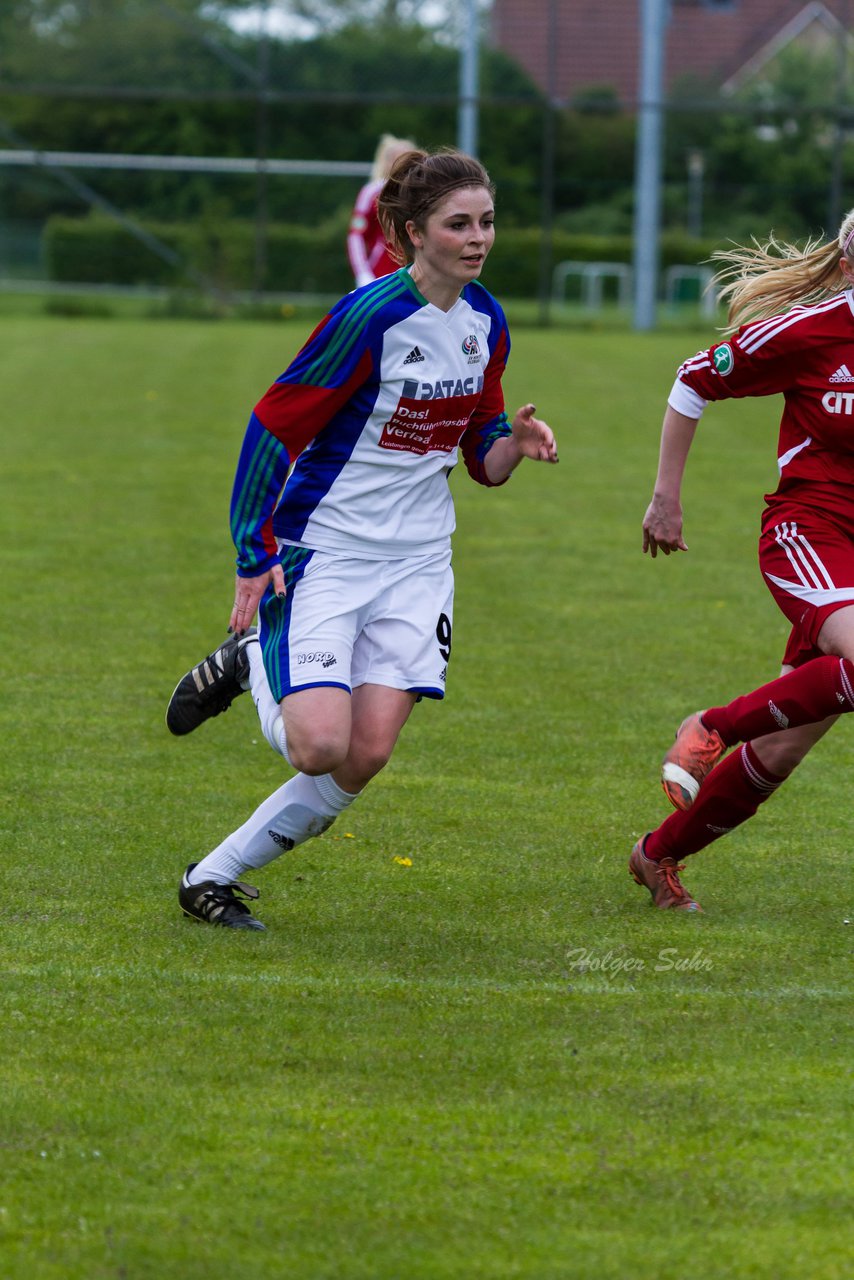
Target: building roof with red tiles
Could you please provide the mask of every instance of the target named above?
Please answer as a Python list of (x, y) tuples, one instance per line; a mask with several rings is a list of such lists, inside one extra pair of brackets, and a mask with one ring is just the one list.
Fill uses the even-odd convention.
[[(611, 86), (628, 106), (638, 97), (641, 0), (494, 0), (491, 18), (491, 43), (517, 61), (541, 89), (557, 100), (569, 102), (592, 87)], [(812, 33), (832, 42), (854, 27), (854, 0), (671, 0), (666, 30), (665, 83), (668, 88), (689, 77), (701, 85), (733, 86), (793, 39)]]

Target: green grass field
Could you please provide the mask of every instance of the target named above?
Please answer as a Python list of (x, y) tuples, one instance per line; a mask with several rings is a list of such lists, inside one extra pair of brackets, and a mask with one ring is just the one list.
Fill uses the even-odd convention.
[(525, 466), (504, 489), (488, 493), (457, 473), (455, 648), (446, 703), (419, 705), (387, 770), (331, 832), (255, 874), (266, 935), (213, 930), (182, 918), (175, 899), (178, 877), (284, 779), (245, 699), (187, 740), (170, 739), (162, 715), (176, 678), (224, 635), (233, 583), (226, 503), (247, 411), (295, 350), (308, 326), (1, 316), (3, 410), (3, 843), (7, 872), (0, 928), (4, 1036), (0, 1085), (0, 1272), (6, 1280), (606, 1280), (843, 1280), (851, 1275), (851, 727), (843, 722), (751, 824), (690, 862), (685, 881), (706, 908), (699, 918), (656, 912), (625, 870), (633, 840), (666, 814), (657, 765), (680, 717), (775, 674), (786, 630), (760, 580), (754, 554), (762, 492), (773, 486), (778, 402), (719, 406), (703, 422), (685, 491), (689, 555), (652, 562), (640, 555), (640, 525), (654, 475), (661, 410), (678, 360), (708, 343), (708, 331), (648, 336), (520, 329), (505, 384), (512, 407), (530, 397), (560, 436), (559, 468)]

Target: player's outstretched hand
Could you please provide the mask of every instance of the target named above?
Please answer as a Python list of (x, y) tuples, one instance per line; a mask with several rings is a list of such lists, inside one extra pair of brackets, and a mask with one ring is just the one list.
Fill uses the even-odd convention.
[(677, 500), (659, 495), (654, 495), (645, 515), (643, 523), (643, 552), (655, 558), (659, 549), (665, 556), (680, 550), (687, 551), (688, 547), (683, 538), (683, 521), (681, 504)]
[(270, 582), (279, 596), (286, 595), (283, 570), (281, 564), (276, 564), (268, 571), (255, 577), (236, 577), (234, 603), (229, 622), (229, 631), (242, 636), (252, 623), (261, 599)]
[(553, 432), (545, 422), (535, 417), (535, 407), (532, 403), (523, 406), (517, 411), (512, 420), (512, 430), (513, 438), (522, 455), (527, 458), (554, 463), (558, 462), (557, 448)]

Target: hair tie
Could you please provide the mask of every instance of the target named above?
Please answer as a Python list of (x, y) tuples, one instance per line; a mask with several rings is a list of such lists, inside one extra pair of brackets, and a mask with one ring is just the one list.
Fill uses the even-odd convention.
[(843, 254), (847, 255), (849, 247), (854, 239), (854, 226), (852, 226), (843, 244), (842, 249)]

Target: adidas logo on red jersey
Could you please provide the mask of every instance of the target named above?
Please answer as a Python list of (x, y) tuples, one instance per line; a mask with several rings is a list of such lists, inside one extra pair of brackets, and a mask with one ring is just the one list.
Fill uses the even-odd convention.
[(829, 379), (830, 383), (834, 384), (845, 383), (854, 383), (854, 376), (844, 362)]

